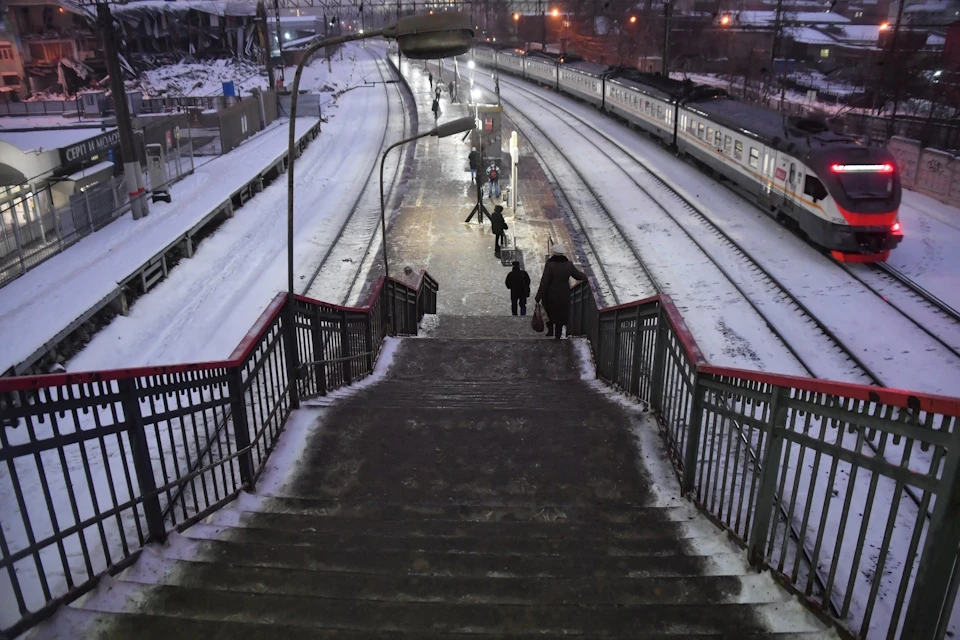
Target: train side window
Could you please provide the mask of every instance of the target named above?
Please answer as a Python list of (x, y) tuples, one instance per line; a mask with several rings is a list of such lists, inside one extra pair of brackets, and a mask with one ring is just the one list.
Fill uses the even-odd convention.
[(827, 192), (822, 182), (816, 177), (808, 174), (805, 179), (804, 193), (812, 198), (814, 202), (824, 199), (827, 195)]
[(664, 107), (658, 107), (658, 116), (662, 119), (664, 119), (668, 124), (672, 124), (673, 112), (668, 110), (664, 114)]
[(795, 184), (796, 180), (796, 168), (794, 163), (791, 163), (789, 173), (789, 184)]
[(749, 158), (749, 165), (754, 168), (759, 168), (759, 150), (753, 147), (750, 147)]
[(705, 126), (701, 123), (699, 123), (697, 129), (697, 136), (699, 139), (703, 139)]
[(734, 157), (738, 160), (742, 160), (743, 154), (743, 143), (740, 141), (736, 141), (735, 146)]
[(722, 135), (720, 131), (716, 131), (714, 140), (714, 144), (718, 149), (721, 148), (722, 144)]
[(705, 140), (709, 143), (713, 138), (713, 128), (708, 126), (706, 129), (706, 135)]
[(732, 139), (728, 134), (724, 139), (723, 149), (725, 153), (729, 155), (731, 151)]

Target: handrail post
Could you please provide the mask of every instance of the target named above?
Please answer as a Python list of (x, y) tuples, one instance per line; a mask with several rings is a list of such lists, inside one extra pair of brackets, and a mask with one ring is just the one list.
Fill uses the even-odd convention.
[(134, 466), (137, 476), (137, 480), (143, 500), (143, 508), (149, 534), (152, 539), (161, 542), (166, 540), (166, 533), (159, 496), (156, 492), (155, 478), (145, 434), (143, 421), (135, 379), (130, 378), (117, 381), (121, 398)]
[(654, 359), (652, 375), (650, 404), (655, 409), (662, 412), (664, 408), (662, 395), (663, 391), (663, 380), (665, 373), (665, 369), (667, 342), (667, 319), (662, 302), (658, 301), (658, 307), (656, 333), (654, 348)]
[(350, 356), (354, 355), (350, 351), (349, 333), (347, 315), (347, 311), (340, 311), (341, 357), (343, 358), (342, 363), (342, 368), (344, 383), (348, 385), (352, 383), (351, 366)]
[(764, 557), (764, 549), (775, 509), (774, 505), (777, 482), (780, 471), (784, 442), (783, 431), (786, 425), (787, 408), (784, 401), (787, 390), (778, 386), (772, 388), (769, 410), (769, 417), (762, 430), (761, 437), (766, 438), (766, 448), (763, 453), (759, 478), (759, 483), (752, 526), (747, 540), (748, 561), (754, 566), (762, 564)]
[(321, 306), (317, 305), (314, 307), (313, 322), (311, 335), (313, 347), (313, 359), (316, 363), (314, 366), (314, 375), (316, 379), (317, 390), (321, 396), (328, 393), (326, 371), (324, 348), (325, 343), (322, 333)]
[(622, 387), (622, 382), (620, 379), (620, 372), (619, 368), (621, 348), (620, 347), (620, 311), (618, 309), (614, 311), (613, 332), (613, 355), (612, 364), (613, 374), (616, 379), (611, 381)]
[[(695, 372), (693, 378), (691, 392), (693, 400), (691, 408), (690, 421), (688, 425), (685, 450), (683, 454), (683, 473), (681, 487), (681, 495), (688, 495), (696, 489), (696, 478), (698, 451), (701, 439), (704, 408), (703, 397), (705, 392), (700, 386), (700, 374)], [(682, 421), (682, 415), (677, 417)]]
[[(244, 386), (242, 376), (242, 367), (238, 366), (228, 370), (228, 392), (230, 396), (230, 401), (235, 443), (238, 452), (250, 446), (251, 440), (244, 396)], [(251, 452), (249, 450), (239, 455), (238, 461), (241, 480), (251, 490), (253, 489), (255, 475)]]
[(364, 338), (368, 373), (373, 373), (374, 367), (373, 345), (372, 324), (371, 314), (368, 313), (365, 317), (364, 328)]
[(957, 558), (957, 549), (960, 544), (960, 428), (955, 424), (951, 434), (942, 475), (940, 480), (935, 503), (919, 565), (916, 578), (905, 615), (903, 628), (910, 630), (911, 637), (922, 638), (943, 638), (954, 602), (946, 602), (950, 589)]
[(291, 292), (285, 306), (286, 314), (281, 314), (282, 330), (282, 337), (284, 348), (290, 400), (292, 409), (298, 409), (300, 405), (299, 380), (299, 353), (296, 329), (296, 312), (295, 301)]
[(642, 321), (643, 317), (640, 307), (634, 307), (635, 319), (635, 327), (633, 343), (633, 352), (630, 381), (628, 391), (628, 393), (640, 397), (640, 386), (641, 372), (643, 361), (643, 332), (644, 330)]

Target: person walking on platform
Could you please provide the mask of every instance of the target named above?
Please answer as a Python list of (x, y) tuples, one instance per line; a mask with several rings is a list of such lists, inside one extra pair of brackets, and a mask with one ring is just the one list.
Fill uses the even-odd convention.
[(570, 308), (570, 277), (583, 282), (588, 278), (571, 263), (566, 256), (564, 246), (555, 243), (552, 248), (550, 257), (545, 264), (539, 287), (534, 300), (538, 303), (542, 302), (547, 315), (546, 327), (547, 331), (546, 336), (560, 340), (564, 326), (568, 325)]
[(469, 165), (471, 173), (471, 179), (473, 183), (477, 180), (477, 173), (481, 166), (481, 156), (474, 145), (469, 155)]
[(510, 291), (511, 295), (511, 308), (513, 316), (517, 316), (519, 307), (519, 315), (526, 316), (526, 301), (530, 294), (530, 290), (531, 280), (528, 273), (520, 267), (520, 261), (514, 260), (512, 263), (512, 271), (506, 276), (505, 285)]
[(432, 110), (434, 114), (436, 120), (438, 119), (440, 111), (440, 107), (439, 98), (434, 98), (432, 106)]
[(492, 200), (495, 197), (499, 198), (501, 194), (499, 183), (499, 167), (492, 161), (486, 170), (486, 174), (489, 180), (490, 185), (489, 190), (489, 196)]
[(439, 102), (441, 95), (441, 85), (438, 83), (435, 90), (435, 97)]
[(454, 103), (458, 102), (455, 90), (455, 85), (453, 80), (450, 80), (448, 87), (448, 93), (450, 97), (451, 102)]
[(501, 205), (496, 205), (493, 212), (489, 216), (491, 223), (492, 231), (495, 236), (495, 256), (499, 257), (504, 241), (505, 231), (509, 228), (502, 214), (503, 208)]
[(433, 79), (432, 72), (428, 71), (428, 78), (431, 90), (432, 92), (433, 88)]

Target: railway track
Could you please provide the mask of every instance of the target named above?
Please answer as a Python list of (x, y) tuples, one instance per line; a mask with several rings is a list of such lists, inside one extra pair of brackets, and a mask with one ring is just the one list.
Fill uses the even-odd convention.
[[(880, 379), (861, 358), (849, 347), (775, 276), (761, 266), (737, 241), (711, 221), (698, 207), (645, 167), (642, 162), (606, 134), (558, 104), (544, 105), (538, 102), (539, 106), (548, 110), (571, 128), (571, 135), (576, 135), (588, 145), (609, 156), (618, 171), (666, 216), (672, 223), (723, 276), (745, 300), (810, 375), (824, 378), (823, 354), (831, 353), (844, 362), (848, 381), (872, 384)], [(584, 128), (592, 131), (612, 143), (613, 149), (602, 147), (584, 132)], [(511, 87), (536, 99), (536, 94), (521, 85), (501, 79), (501, 83), (508, 83)], [(792, 318), (771, 316), (776, 306), (786, 306)], [(788, 321), (795, 322), (798, 315), (804, 324), (803, 330), (785, 326)], [(717, 248), (726, 255), (718, 256)], [(663, 293), (672, 293), (667, 286)], [(634, 172), (640, 171), (640, 179)]]
[[(374, 163), (351, 209), (312, 275), (301, 288), (301, 293), (309, 297), (325, 300), (336, 298), (337, 303), (346, 304), (357, 288), (362, 288), (364, 282), (360, 281), (364, 266), (371, 253), (376, 253), (380, 237), (380, 212), (378, 179), (379, 163)], [(411, 127), (399, 82), (383, 69), (387, 64), (385, 55), (381, 57), (374, 54), (368, 47), (367, 52), (376, 59), (381, 81), (388, 95), (387, 104), (387, 121), (380, 143), (381, 150), (386, 146), (388, 134), (397, 126), (397, 117), (402, 121), (402, 136), (406, 137)], [(402, 177), (403, 155), (398, 153), (389, 162), (393, 164), (389, 185), (385, 185), (389, 211), (391, 199), (398, 197), (396, 188)], [(391, 85), (396, 94), (396, 101), (390, 99)], [(360, 244), (345, 241), (349, 239), (360, 239)], [(399, 102), (400, 108), (396, 109), (392, 102)]]

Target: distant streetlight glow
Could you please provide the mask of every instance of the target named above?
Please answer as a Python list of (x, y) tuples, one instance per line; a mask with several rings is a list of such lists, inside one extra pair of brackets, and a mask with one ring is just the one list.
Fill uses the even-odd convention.
[(635, 16), (631, 16), (629, 21), (631, 22), (629, 23), (636, 23), (637, 21), (637, 17)]
[(514, 21), (519, 21), (520, 18), (520, 14), (518, 13), (514, 13), (513, 16)]
[(721, 17), (720, 21), (721, 25), (726, 26), (730, 24), (731, 20), (730, 16), (725, 14)]
[(479, 99), (481, 95), (481, 90), (477, 88), (475, 88), (471, 90), (471, 97), (475, 100)]
[(879, 27), (879, 28), (881, 31), (888, 30), (890, 26), (888, 22), (883, 22)]
[(560, 14), (559, 9), (554, 8), (552, 12), (553, 17), (559, 17)]
[(289, 32), (285, 32), (284, 35), (285, 39), (290, 40), (291, 38), (291, 36)]

